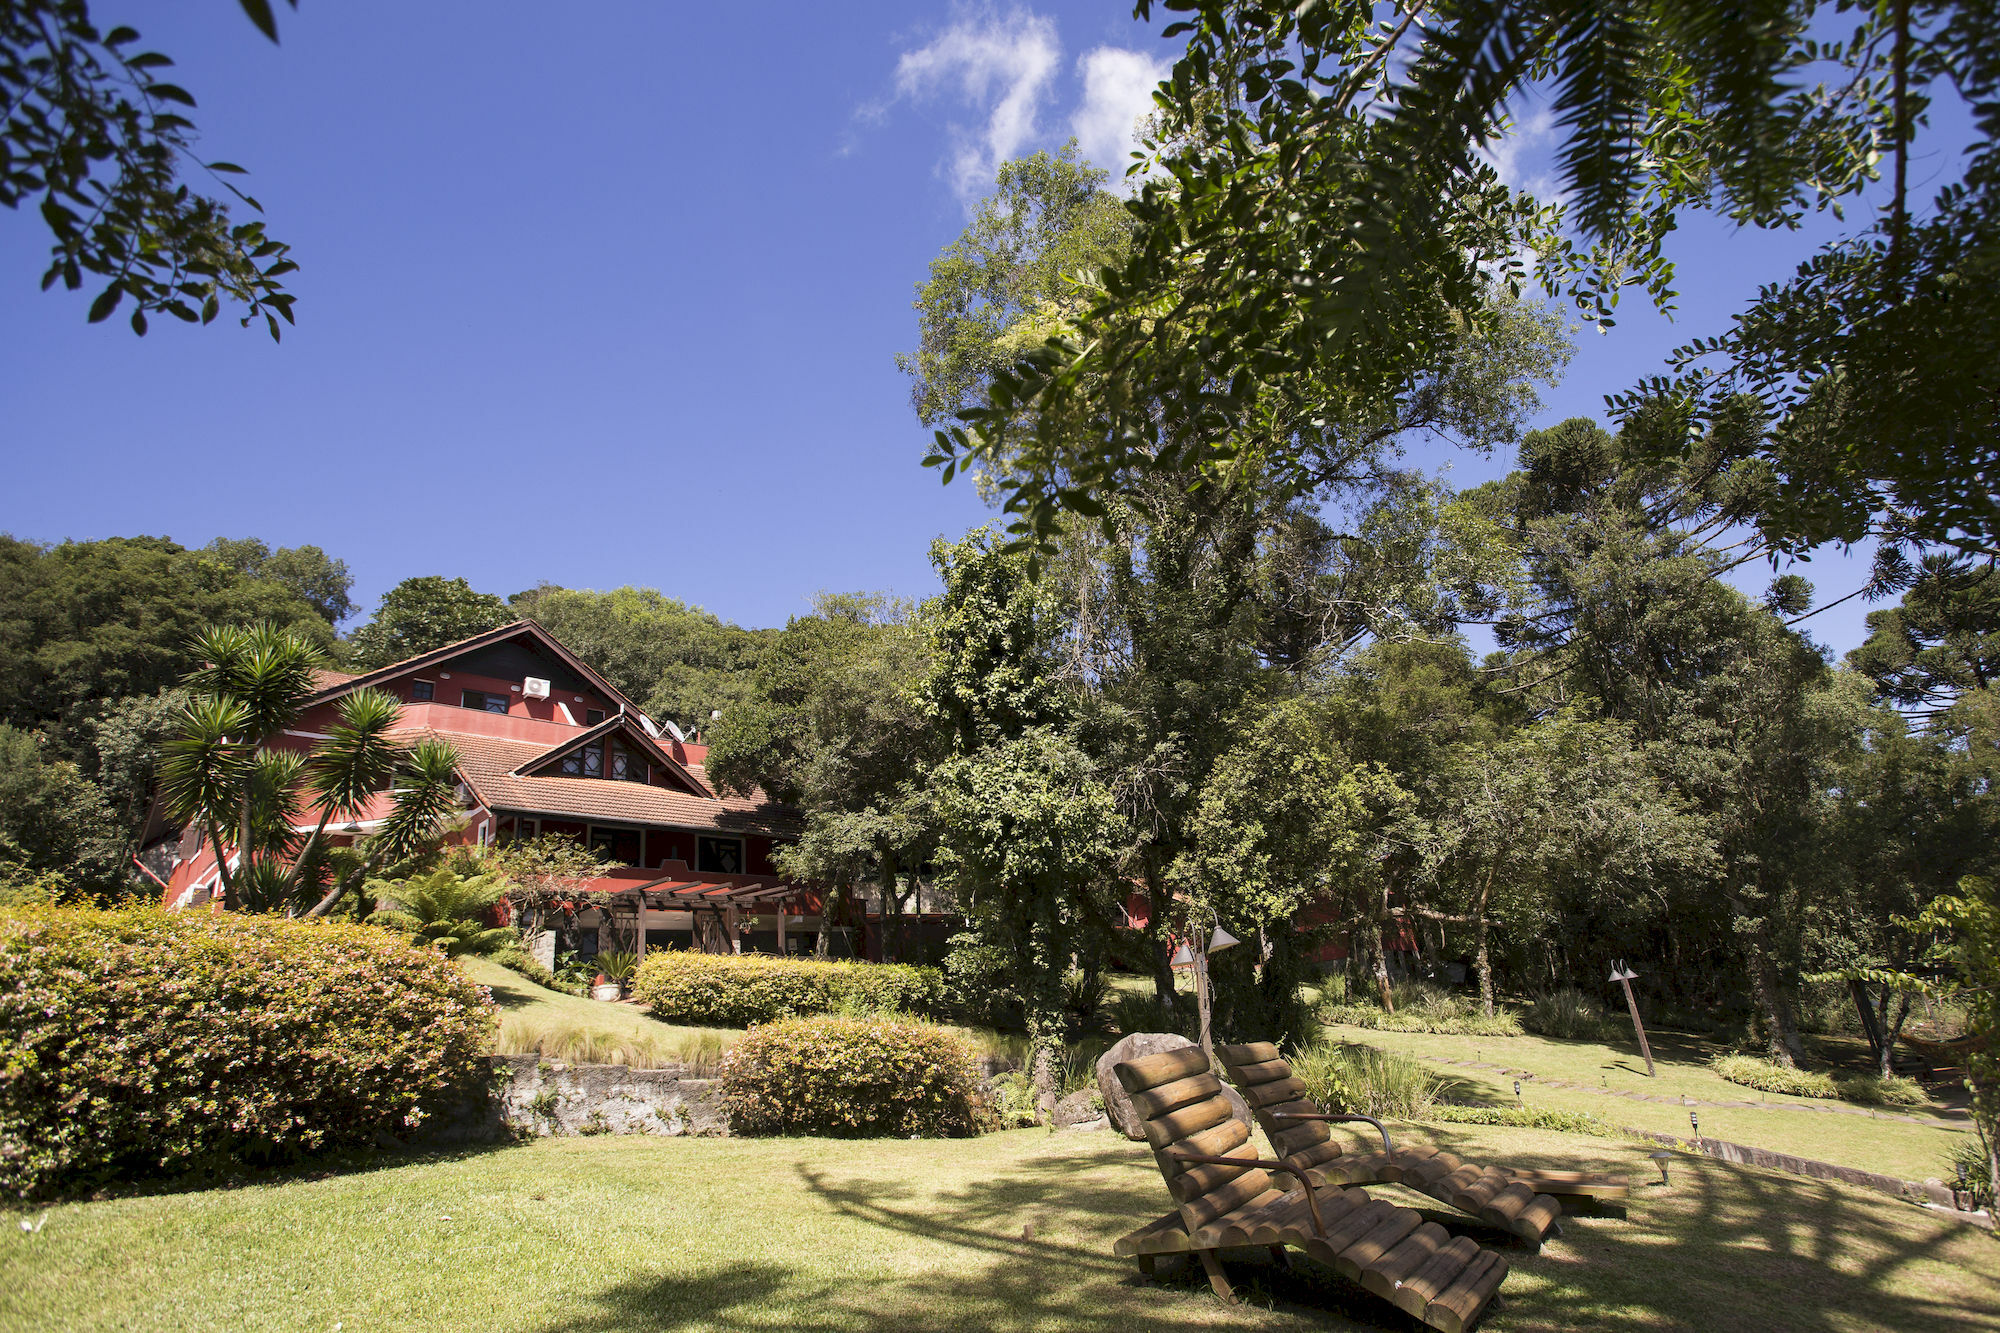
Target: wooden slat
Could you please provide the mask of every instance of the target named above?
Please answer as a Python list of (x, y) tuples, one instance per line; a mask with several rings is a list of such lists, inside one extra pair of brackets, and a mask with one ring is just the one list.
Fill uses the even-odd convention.
[(1462, 1333), (1472, 1325), (1507, 1275), (1508, 1263), (1504, 1257), (1489, 1250), (1481, 1250), (1478, 1255), (1426, 1309), (1422, 1317), (1424, 1322), (1444, 1333)]
[(1335, 1159), (1345, 1150), (1329, 1138), (1321, 1143), (1309, 1143), (1294, 1153), (1286, 1153), (1283, 1159), (1299, 1167), (1316, 1167)]
[(1247, 1165), (1233, 1166), (1210, 1164), (1182, 1165), (1173, 1169), (1168, 1182), (1170, 1191), (1177, 1202), (1184, 1202), (1200, 1196), (1241, 1174), (1258, 1155), (1255, 1145), (1245, 1142), (1219, 1153), (1200, 1153), (1192, 1148), (1187, 1150), (1203, 1156), (1226, 1156), (1242, 1159)]
[(1392, 1300), (1396, 1285), (1422, 1268), (1436, 1253), (1450, 1242), (1451, 1237), (1443, 1227), (1433, 1222), (1426, 1222), (1374, 1262), (1363, 1267), (1360, 1280), (1365, 1289), (1385, 1300)]
[(1200, 1047), (1187, 1047), (1114, 1065), (1114, 1073), (1127, 1094), (1144, 1091), (1209, 1070), (1209, 1059)]
[(1275, 1123), (1282, 1125), (1291, 1124), (1290, 1128), (1281, 1128), (1273, 1132), (1270, 1123), (1264, 1126), (1273, 1148), (1280, 1157), (1288, 1156), (1315, 1144), (1328, 1141), (1330, 1137), (1324, 1125), (1317, 1122), (1280, 1122)]
[(1284, 1241), (1293, 1213), (1305, 1211), (1304, 1196), (1300, 1191), (1280, 1192), (1275, 1186), (1272, 1190), (1201, 1229), (1196, 1235), (1199, 1243), (1220, 1248), (1233, 1248), (1256, 1244), (1269, 1244)]
[(1226, 1065), (1237, 1066), (1265, 1062), (1281, 1058), (1279, 1048), (1269, 1041), (1236, 1045), (1223, 1045), (1216, 1048), (1218, 1056)]
[(1459, 1207), (1455, 1200), (1458, 1194), (1481, 1178), (1484, 1169), (1476, 1164), (1465, 1163), (1446, 1175), (1430, 1182), (1423, 1188), (1425, 1192), (1442, 1201)]
[[(1251, 1139), (1249, 1127), (1233, 1117), (1216, 1126), (1192, 1135), (1167, 1146), (1168, 1151), (1184, 1151), (1197, 1156), (1226, 1156)], [(1179, 1172), (1196, 1169), (1196, 1164), (1176, 1163), (1161, 1155), (1160, 1159), (1163, 1170)]]
[(1190, 1240), (1179, 1212), (1175, 1210), (1113, 1242), (1114, 1256), (1131, 1257), (1142, 1254), (1171, 1253), (1181, 1252), (1190, 1248)]
[(1150, 1144), (1156, 1148), (1161, 1148), (1234, 1118), (1233, 1109), (1225, 1098), (1218, 1095), (1207, 1100), (1190, 1105), (1144, 1122), (1144, 1131)]
[(1369, 1154), (1355, 1154), (1343, 1156), (1335, 1164), (1347, 1180), (1353, 1183), (1397, 1183), (1389, 1171), (1391, 1159), (1381, 1152)]
[(1475, 1216), (1499, 1192), (1511, 1183), (1506, 1173), (1496, 1168), (1488, 1167), (1468, 1184), (1454, 1191), (1449, 1201), (1454, 1207)]
[(1558, 1221), (1562, 1211), (1559, 1201), (1551, 1196), (1537, 1194), (1529, 1204), (1510, 1223), (1510, 1229), (1524, 1240), (1538, 1245)]
[(1596, 1174), (1568, 1171), (1514, 1170), (1508, 1171), (1511, 1177), (1528, 1184), (1539, 1193), (1557, 1196), (1605, 1198), (1627, 1198), (1630, 1192), (1629, 1179), (1607, 1174)]
[(1240, 1066), (1230, 1065), (1228, 1071), (1232, 1081), (1240, 1087), (1249, 1087), (1283, 1080), (1293, 1077), (1293, 1071), (1288, 1062), (1281, 1058), (1268, 1061)]
[(1240, 1092), (1247, 1104), (1254, 1110), (1294, 1101), (1302, 1097), (1306, 1090), (1303, 1080), (1293, 1077), (1276, 1082), (1255, 1086), (1240, 1086)]
[(1511, 1229), (1514, 1221), (1533, 1201), (1536, 1196), (1531, 1187), (1516, 1180), (1498, 1193), (1478, 1212), (1481, 1219), (1497, 1225)]
[(1446, 1152), (1440, 1152), (1416, 1164), (1400, 1163), (1395, 1178), (1410, 1188), (1422, 1190), (1432, 1182), (1443, 1178), (1459, 1168), (1461, 1160)]
[(1204, 1072), (1131, 1095), (1129, 1100), (1141, 1119), (1149, 1119), (1166, 1113), (1188, 1104), (1219, 1094), (1223, 1086), (1212, 1073)]
[(1260, 1168), (1253, 1168), (1197, 1198), (1183, 1203), (1181, 1209), (1182, 1218), (1191, 1234), (1195, 1233), (1235, 1211), (1274, 1188), (1270, 1175)]
[(1396, 1283), (1390, 1297), (1395, 1305), (1409, 1314), (1421, 1319), (1430, 1303), (1450, 1285), (1478, 1256), (1481, 1248), (1471, 1238), (1462, 1236), (1451, 1240), (1414, 1273)]
[(1395, 1208), (1372, 1229), (1340, 1252), (1336, 1259), (1336, 1270), (1352, 1281), (1359, 1281), (1363, 1272), (1377, 1262), (1411, 1233), (1424, 1223), (1421, 1215), (1411, 1208)]
[(1356, 1203), (1337, 1224), (1329, 1222), (1325, 1245), (1331, 1248), (1323, 1260), (1331, 1265), (1340, 1250), (1362, 1238), (1397, 1210), (1396, 1205), (1382, 1200), (1370, 1200), (1363, 1190), (1353, 1189), (1342, 1192)]

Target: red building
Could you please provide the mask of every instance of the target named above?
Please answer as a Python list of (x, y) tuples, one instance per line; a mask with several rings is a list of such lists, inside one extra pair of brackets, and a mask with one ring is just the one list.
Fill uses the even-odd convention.
[[(602, 876), (580, 886), (582, 910), (569, 925), (577, 951), (678, 947), (717, 952), (809, 953), (819, 927), (820, 894), (778, 876), (772, 852), (802, 830), (798, 812), (760, 797), (724, 796), (704, 776), (705, 747), (687, 742), (670, 723), (664, 728), (534, 621), (520, 621), (367, 674), (323, 673), (320, 690), (285, 740), (305, 750), (334, 722), (336, 700), (359, 688), (381, 689), (404, 703), (399, 737), (412, 742), (432, 736), (450, 743), (460, 756), (462, 818), (447, 843), (483, 843), (557, 832), (577, 838), (613, 863)], [(172, 863), (163, 900), (174, 910), (213, 903), (220, 886), (214, 854), (198, 833), (149, 828), (154, 859)], [(352, 823), (328, 829), (345, 843), (376, 827), (388, 804), (384, 793)], [(851, 953), (869, 953), (867, 917), (839, 934)]]

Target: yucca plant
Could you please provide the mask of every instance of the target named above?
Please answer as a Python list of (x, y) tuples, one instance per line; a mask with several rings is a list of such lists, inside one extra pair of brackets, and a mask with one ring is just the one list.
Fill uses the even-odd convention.
[(639, 960), (637, 954), (630, 951), (614, 950), (600, 952), (595, 959), (598, 971), (607, 981), (618, 984), (622, 988), (628, 983), (637, 969)]
[[(182, 711), (180, 734), (164, 746), (162, 785), (172, 816), (198, 826), (216, 856), (226, 905), (236, 910), (323, 913), (382, 866), (431, 848), (459, 814), (455, 749), (432, 739), (406, 749), (392, 738), (402, 705), (385, 692), (365, 688), (341, 697), (329, 732), (306, 753), (270, 745), (297, 722), (316, 694), (316, 672), (327, 663), (319, 648), (299, 635), (264, 623), (250, 628), (220, 627), (202, 631), (191, 646), (203, 665), (185, 678), (192, 698)], [(393, 806), (357, 861), (336, 867), (324, 834), (331, 821), (356, 819), (373, 795), (390, 790)], [(302, 837), (294, 831), (308, 819), (313, 827)]]

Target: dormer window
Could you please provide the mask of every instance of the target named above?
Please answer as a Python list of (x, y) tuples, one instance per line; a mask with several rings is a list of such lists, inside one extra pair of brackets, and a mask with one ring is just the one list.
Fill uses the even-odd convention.
[(598, 778), (602, 776), (604, 757), (602, 743), (592, 743), (578, 749), (563, 757), (560, 766), (560, 772), (565, 776)]

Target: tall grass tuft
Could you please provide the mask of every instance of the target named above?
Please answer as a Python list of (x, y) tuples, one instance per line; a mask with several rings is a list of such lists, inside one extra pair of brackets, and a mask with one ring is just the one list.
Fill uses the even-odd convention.
[(1293, 1074), (1304, 1083), (1307, 1097), (1331, 1112), (1366, 1114), (1386, 1119), (1417, 1120), (1457, 1083), (1433, 1072), (1409, 1055), (1365, 1046), (1327, 1042), (1310, 1047), (1292, 1056)]
[(734, 1034), (702, 1029), (657, 1033), (599, 1026), (573, 1019), (506, 1013), (492, 1048), (497, 1055), (537, 1054), (545, 1058), (579, 1064), (615, 1064), (635, 1068), (685, 1067), (695, 1077), (712, 1077), (717, 1071)]
[(1605, 1041), (1615, 1040), (1624, 1031), (1597, 1001), (1571, 986), (1537, 997), (1521, 1016), (1521, 1022), (1529, 1031), (1548, 1037), (1569, 1040)]
[(1322, 1004), (1316, 1015), (1322, 1023), (1348, 1025), (1384, 1031), (1434, 1033), (1482, 1036), (1519, 1036), (1524, 1032), (1520, 1021), (1513, 1011), (1502, 1008), (1492, 1015), (1485, 1015), (1476, 999), (1459, 996), (1435, 984), (1418, 981), (1397, 983), (1390, 992), (1396, 1008), (1392, 1014), (1371, 1001)]

